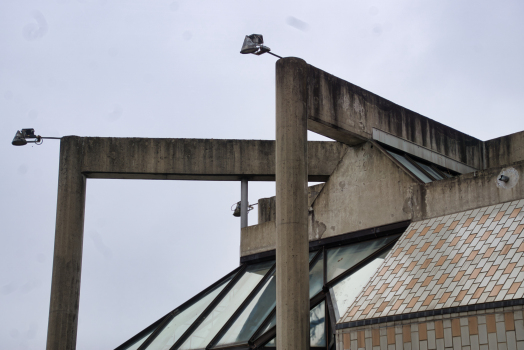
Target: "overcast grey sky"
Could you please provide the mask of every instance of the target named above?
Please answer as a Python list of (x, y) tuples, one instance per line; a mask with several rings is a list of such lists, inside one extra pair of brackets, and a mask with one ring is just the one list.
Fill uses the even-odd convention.
[[(274, 56), (239, 55), (245, 34), (262, 33), (267, 44), (278, 55), (300, 57), (317, 67), (433, 119), (484, 140), (523, 130), (522, 99), (524, 91), (524, 2), (516, 0), (484, 1), (437, 0), (302, 1), (42, 0), (4, 0), (0, 2), (0, 188), (0, 343), (4, 349), (44, 349), (47, 329), (57, 189), (59, 141), (47, 140), (40, 146), (12, 147), (11, 141), (17, 129), (32, 127), (42, 136), (86, 136), (274, 139)], [(230, 206), (240, 199), (240, 184), (235, 182), (212, 182), (88, 180), (78, 342), (77, 349), (112, 349), (237, 266), (239, 255), (239, 220), (231, 215)], [(274, 194), (274, 183), (256, 183), (250, 185), (250, 203)], [(256, 211), (250, 215), (250, 223), (256, 223)], [(324, 139), (312, 133), (309, 139)]]

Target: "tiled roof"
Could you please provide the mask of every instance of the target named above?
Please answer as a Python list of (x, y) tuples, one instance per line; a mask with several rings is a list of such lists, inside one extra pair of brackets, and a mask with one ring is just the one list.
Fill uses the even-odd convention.
[(520, 200), (467, 211), (417, 222), (411, 224), (358, 297), (339, 322), (348, 322), (379, 317), (488, 302), (522, 298), (524, 294), (524, 227), (524, 200)]

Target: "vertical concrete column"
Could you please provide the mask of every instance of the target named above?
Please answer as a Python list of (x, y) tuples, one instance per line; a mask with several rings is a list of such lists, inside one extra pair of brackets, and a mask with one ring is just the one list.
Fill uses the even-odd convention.
[(62, 137), (61, 141), (56, 224), (50, 305), (47, 342), (47, 350), (74, 350), (76, 346), (82, 258), (86, 179), (81, 172), (81, 167), (83, 155), (82, 138), (74, 136)]
[(309, 349), (309, 278), (308, 257), (307, 200), (307, 79), (308, 65), (304, 60), (290, 57), (278, 60), (276, 64), (276, 222), (276, 250), (277, 348), (281, 350), (300, 350)]

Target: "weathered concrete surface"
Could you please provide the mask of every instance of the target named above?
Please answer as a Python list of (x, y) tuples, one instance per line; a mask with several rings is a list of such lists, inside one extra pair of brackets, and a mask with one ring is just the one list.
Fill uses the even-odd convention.
[(308, 126), (310, 130), (350, 145), (356, 145), (372, 138), (372, 129), (376, 128), (394, 135), (408, 140), (478, 169), (482, 169), (482, 141), (437, 122), (396, 104), (370, 92), (310, 65), (308, 81)]
[(82, 258), (84, 219), (85, 197), (85, 187), (86, 181), (85, 176), (81, 173), (82, 147), (82, 138), (76, 137), (63, 137), (61, 142), (56, 224), (49, 318), (48, 325), (47, 350), (68, 350), (75, 349), (77, 332)]
[[(258, 224), (270, 221), (276, 221), (276, 196), (266, 198), (262, 198), (258, 200)], [(308, 187), (308, 208), (310, 207), (322, 189), (325, 183), (314, 185)]]
[(276, 196), (266, 198), (260, 198), (258, 201), (258, 225), (269, 221), (276, 221)]
[[(257, 140), (184, 139), (113, 138), (84, 137), (82, 141), (83, 151), (82, 171), (88, 178), (165, 179), (210, 180), (239, 180), (243, 177), (248, 177), (249, 181), (275, 181), (275, 141)], [(308, 171), (310, 181), (326, 181), (347, 149), (346, 145), (336, 142), (326, 142), (308, 141), (309, 166)]]
[[(314, 211), (310, 213), (308, 227), (310, 241), (352, 232), (371, 227), (390, 224), (404, 220), (417, 221), (514, 200), (524, 199), (524, 161), (484, 170), (426, 184), (417, 183), (392, 161), (388, 162), (389, 158), (381, 155), (372, 149), (370, 142), (365, 145), (351, 149), (322, 190), (313, 204)], [(273, 242), (275, 234), (273, 226), (269, 223), (264, 223), (263, 227), (251, 226), (241, 233), (241, 247), (249, 246), (249, 251), (241, 249), (241, 256), (250, 255), (250, 251), (262, 252), (271, 250), (276, 248), (268, 242)], [(507, 184), (497, 180), (503, 172), (511, 178)], [(343, 228), (337, 231), (337, 225)]]
[(313, 204), (313, 211), (309, 216), (309, 240), (316, 240), (346, 233), (411, 219), (412, 215), (411, 189), (417, 182), (385, 154), (370, 142), (350, 148), (339, 165), (325, 185)]
[(241, 229), (241, 240), (240, 245), (241, 257), (244, 256), (255, 254), (275, 249), (276, 245), (276, 230), (275, 221), (269, 221), (246, 227)]
[[(485, 170), (427, 184), (416, 187), (413, 196), (414, 210), (413, 221), (417, 221), (449, 214), (524, 198), (524, 161), (514, 163), (504, 167), (490, 168)], [(508, 185), (497, 180), (500, 176), (501, 172), (510, 169), (515, 169), (509, 173), (511, 178)]]
[(524, 160), (524, 131), (523, 131), (501, 137), (486, 141), (484, 144), (486, 156), (486, 168), (497, 167)]
[(296, 350), (309, 349), (310, 341), (309, 318), (309, 248), (307, 232), (307, 207), (308, 162), (307, 121), (307, 80), (308, 66), (306, 62), (300, 59), (291, 57), (278, 60), (276, 66), (276, 160), (275, 168), (276, 180), (276, 205), (278, 209), (276, 215), (276, 316), (277, 332), (276, 345), (277, 349)]

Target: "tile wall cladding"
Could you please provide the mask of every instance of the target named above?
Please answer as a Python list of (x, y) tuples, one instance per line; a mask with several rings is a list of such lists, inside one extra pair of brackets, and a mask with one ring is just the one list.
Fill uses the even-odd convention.
[(374, 350), (398, 350), (402, 349), (411, 350), (441, 349), (496, 350), (511, 350), (524, 349), (524, 327), (522, 306), (452, 314), (417, 319), (344, 329), (337, 331), (337, 350), (357, 350), (361, 349)]
[(340, 323), (422, 311), (521, 298), (524, 298), (524, 199), (412, 223), (408, 228), (363, 290), (341, 319)]

